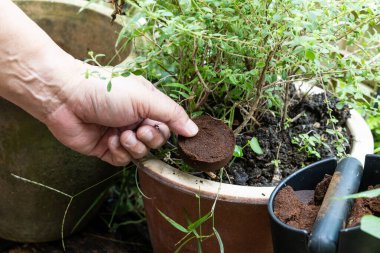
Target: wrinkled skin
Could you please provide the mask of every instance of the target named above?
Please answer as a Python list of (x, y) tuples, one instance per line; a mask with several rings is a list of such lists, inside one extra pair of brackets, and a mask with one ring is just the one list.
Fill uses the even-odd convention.
[(170, 129), (177, 134), (189, 137), (194, 136), (198, 130), (197, 126), (190, 120), (184, 109), (158, 90), (148, 81), (142, 77), (131, 75), (127, 77), (117, 77), (112, 79), (112, 91), (107, 91), (107, 81), (91, 75), (87, 80), (84, 72), (99, 72), (103, 75), (110, 75), (106, 69), (87, 65), (75, 59), (61, 49), (32, 21), (17, 7), (9, 0), (1, 0), (0, 7), (3, 11), (0, 20), (0, 96), (14, 103), (47, 125), (50, 130), (57, 139), (70, 148), (83, 154), (96, 156), (107, 162), (117, 166), (127, 165), (131, 160), (141, 158), (147, 154), (151, 148), (158, 148), (166, 142), (170, 135)]

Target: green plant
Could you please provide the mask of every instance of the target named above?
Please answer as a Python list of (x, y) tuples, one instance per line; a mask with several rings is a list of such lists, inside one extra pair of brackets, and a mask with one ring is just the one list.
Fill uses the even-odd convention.
[[(133, 61), (125, 63), (122, 75), (139, 74), (155, 82), (158, 87), (182, 105), (193, 117), (206, 112), (227, 122), (230, 127), (234, 127), (235, 134), (252, 130), (259, 125), (263, 114), (269, 110), (280, 119), (279, 129), (287, 128), (292, 124), (288, 117), (289, 95), (292, 82), (311, 82), (327, 91), (340, 96), (341, 100), (340, 106), (347, 104), (358, 109), (356, 100), (363, 97), (359, 84), (364, 80), (375, 80), (380, 68), (379, 62), (375, 60), (378, 53), (379, 37), (375, 28), (380, 21), (379, 4), (371, 1), (332, 1), (316, 0), (312, 1), (292, 0), (281, 1), (197, 0), (164, 1), (160, 0), (131, 0), (125, 2), (129, 3), (131, 19), (125, 25), (119, 36), (118, 45), (123, 39), (134, 44), (138, 57)], [(353, 53), (347, 53), (343, 48), (342, 44), (359, 48)], [(360, 108), (369, 113), (371, 97)]]
[(298, 137), (296, 136), (292, 138), (292, 143), (298, 145), (299, 147), (299, 151), (305, 151), (308, 155), (309, 156), (315, 156), (319, 158), (321, 158), (321, 156), (317, 150), (317, 146), (318, 147), (322, 145), (326, 145), (319, 134), (315, 134), (309, 135), (309, 133), (305, 133), (307, 134), (300, 134)]
[[(125, 68), (117, 74), (126, 76), (132, 74), (143, 75), (160, 89), (178, 102), (193, 116), (208, 113), (227, 122), (237, 135), (260, 127), (263, 116), (267, 111), (279, 118), (278, 131), (290, 128), (294, 119), (289, 118), (288, 109), (291, 102), (292, 84), (296, 82), (307, 82), (312, 85), (321, 87), (328, 93), (339, 97), (341, 101), (337, 106), (342, 107), (346, 105), (359, 109), (365, 114), (373, 114), (371, 107), (374, 98), (364, 96), (359, 85), (365, 80), (373, 81), (379, 73), (379, 62), (374, 60), (379, 52), (379, 36), (375, 28), (380, 22), (380, 12), (379, 3), (370, 1), (286, 0), (282, 1), (246, 0), (129, 0), (125, 1), (131, 8), (126, 13), (132, 18), (126, 22), (116, 44), (120, 44), (124, 40), (128, 43), (133, 43), (138, 57), (118, 67)], [(332, 137), (339, 157), (344, 155), (345, 140), (340, 129), (334, 128), (335, 120), (331, 113), (332, 108), (326, 96), (326, 102), (329, 113), (331, 129), (326, 132), (326, 136), (306, 133), (293, 138), (294, 144), (311, 156), (321, 157), (316, 146), (326, 146), (323, 138)], [(198, 221), (190, 222), (187, 227), (181, 226), (162, 213), (161, 215), (176, 228), (190, 236), (184, 240), (195, 238), (202, 240), (202, 235), (195, 233), (193, 228), (209, 218), (210, 213), (199, 217)], [(264, 153), (257, 140), (235, 146), (234, 157), (238, 158), (244, 155), (243, 149), (248, 145), (259, 155)], [(280, 149), (279, 144), (276, 158), (269, 161), (280, 176), (281, 158), (278, 154)], [(360, 48), (354, 53), (347, 53), (343, 45)], [(165, 158), (177, 164), (176, 158), (169, 155)], [(358, 98), (363, 100), (362, 104), (357, 103)]]
[(144, 194), (140, 190), (138, 186), (137, 177), (137, 168), (133, 165), (129, 166), (122, 170), (121, 181), (115, 185), (110, 189), (110, 198), (114, 200), (112, 205), (109, 206), (112, 211), (109, 220), (105, 222), (108, 222), (108, 226), (111, 230), (116, 231), (119, 227), (128, 225), (133, 224), (139, 224), (145, 222), (145, 215), (143, 203), (143, 199)]
[[(86, 188), (77, 193), (71, 195), (49, 186), (45, 184), (28, 179), (12, 173), (11, 175), (15, 178), (22, 181), (41, 187), (54, 192), (67, 198), (68, 198), (68, 203), (65, 210), (62, 218), (61, 229), (61, 241), (64, 252), (66, 249), (64, 240), (65, 236), (65, 224), (68, 212), (75, 198), (85, 193), (95, 187), (116, 177), (120, 175), (122, 171), (114, 174), (93, 185)], [(91, 205), (86, 211), (74, 225), (71, 230), (70, 234), (76, 231), (76, 230), (81, 223), (92, 210), (102, 199), (106, 192), (105, 191), (100, 194), (97, 197)]]
[(235, 145), (235, 147), (234, 151), (233, 156), (237, 158), (241, 157), (245, 154), (243, 154), (243, 149), (244, 151), (245, 147), (250, 146), (251, 150), (258, 155), (262, 155), (264, 153), (259, 143), (257, 138), (256, 137), (252, 137), (251, 140), (250, 140), (242, 147), (238, 145)]
[[(220, 250), (221, 253), (224, 253), (224, 248), (222, 239), (215, 226), (214, 216), (216, 204), (218, 199), (220, 189), (222, 181), (221, 181), (220, 182), (219, 189), (212, 206), (210, 211), (203, 215), (201, 213), (201, 202), (200, 195), (196, 194), (195, 196), (198, 200), (198, 214), (199, 218), (196, 221), (192, 222), (187, 218), (189, 225), (185, 227), (175, 221), (159, 210), (158, 211), (163, 218), (175, 228), (179, 231), (186, 234), (176, 245), (177, 247), (175, 253), (179, 252), (184, 246), (192, 240), (196, 240), (197, 242), (198, 252), (202, 252), (202, 241), (214, 236), (216, 237), (219, 244)], [(212, 218), (212, 227), (213, 233), (205, 235), (202, 232), (202, 224), (206, 223), (206, 222)], [(222, 180), (223, 169), (221, 168), (219, 178)]]
[(375, 145), (374, 144), (375, 148), (374, 153), (380, 154), (380, 111), (378, 107), (379, 103), (379, 97), (378, 95), (373, 104), (373, 107), (376, 111), (367, 117), (367, 122), (369, 126), (372, 131), (374, 139)]

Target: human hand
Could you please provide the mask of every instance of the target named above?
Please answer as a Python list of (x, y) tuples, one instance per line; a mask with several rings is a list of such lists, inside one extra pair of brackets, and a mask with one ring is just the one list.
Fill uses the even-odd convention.
[(138, 159), (147, 154), (150, 148), (156, 148), (165, 143), (169, 136), (171, 130), (178, 134), (190, 137), (197, 133), (197, 127), (188, 117), (183, 108), (159, 91), (148, 81), (143, 78), (132, 75), (128, 77), (117, 77), (112, 79), (113, 89), (108, 93), (106, 81), (95, 77), (85, 78), (85, 71), (90, 68), (91, 71), (104, 72), (102, 68), (86, 65), (82, 62), (76, 60), (56, 45), (47, 34), (43, 31), (33, 22), (10, 0), (0, 0), (0, 9), (4, 10), (0, 20), (0, 96), (14, 103), (47, 125), (50, 130), (57, 139), (70, 148), (83, 154), (96, 156), (114, 165), (125, 165), (133, 159)]
[[(157, 148), (164, 144), (170, 136), (170, 130), (178, 134), (189, 137), (195, 135), (198, 130), (197, 126), (190, 120), (183, 108), (157, 89), (148, 81), (141, 76), (117, 77), (112, 79), (112, 88), (110, 92), (107, 91), (107, 82), (98, 78), (92, 77), (85, 79), (83, 65), (79, 67), (78, 61), (75, 65), (82, 70), (64, 86), (64, 93), (63, 97), (67, 97), (58, 108), (46, 117), (45, 123), (57, 139), (70, 148), (84, 154), (96, 156), (107, 162), (117, 166), (126, 165), (133, 159), (139, 159), (146, 155), (150, 148)], [(84, 66), (98, 73), (102, 69), (92, 66)]]

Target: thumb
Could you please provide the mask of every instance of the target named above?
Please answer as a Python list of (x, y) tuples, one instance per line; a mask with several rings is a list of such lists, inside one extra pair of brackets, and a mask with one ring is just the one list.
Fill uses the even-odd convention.
[(189, 117), (185, 111), (182, 107), (156, 88), (149, 89), (141, 106), (137, 107), (140, 111), (140, 115), (143, 115), (144, 118), (148, 118), (162, 122), (168, 125), (168, 127), (175, 133), (187, 137), (191, 137), (197, 134), (198, 130), (197, 126)]

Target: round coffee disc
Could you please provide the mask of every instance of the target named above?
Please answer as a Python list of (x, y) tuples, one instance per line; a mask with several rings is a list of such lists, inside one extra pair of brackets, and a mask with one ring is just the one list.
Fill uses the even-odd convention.
[(199, 131), (196, 136), (188, 138), (181, 136), (178, 139), (178, 144), (179, 152), (183, 160), (189, 165), (195, 169), (202, 171), (215, 171), (225, 166), (232, 158), (235, 145), (235, 137), (232, 130), (220, 120), (216, 119), (211, 116), (203, 115), (192, 120), (197, 124)]

